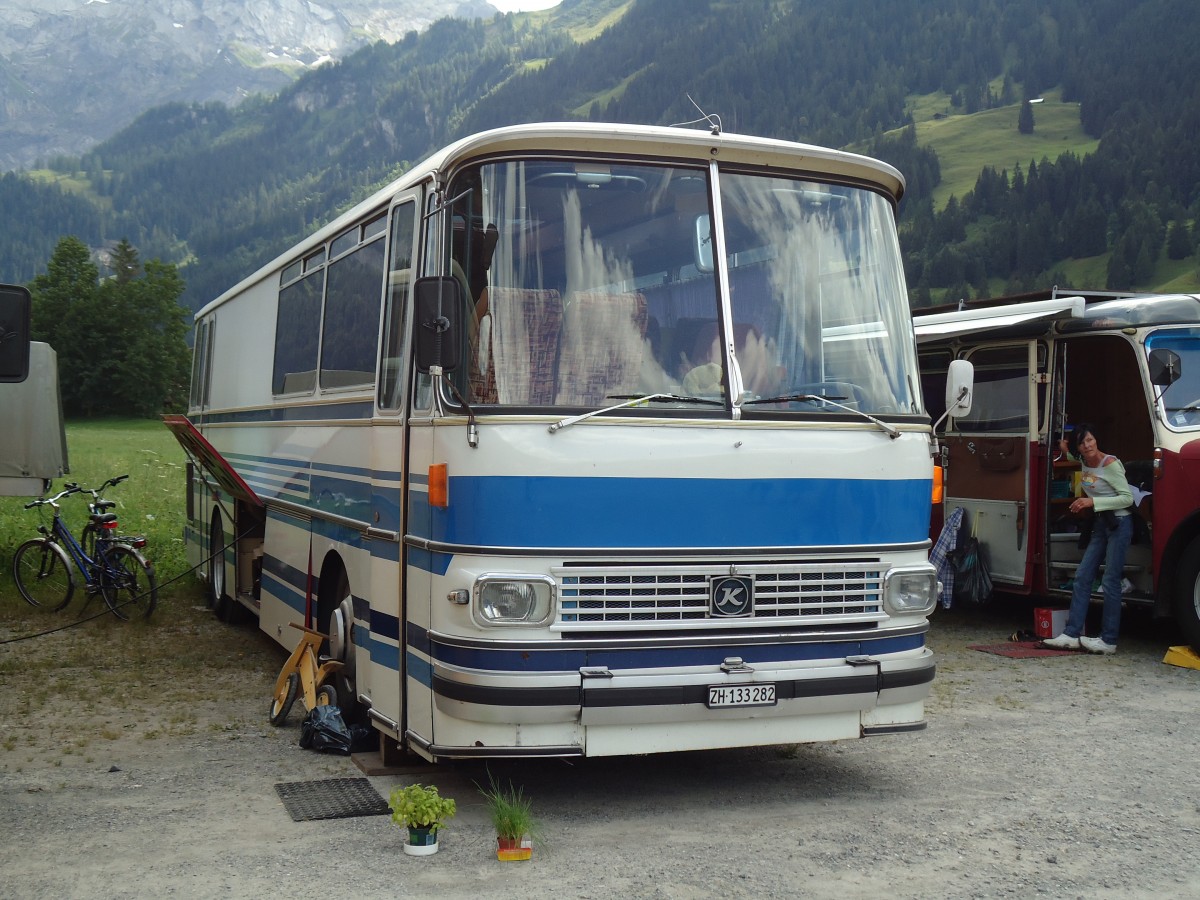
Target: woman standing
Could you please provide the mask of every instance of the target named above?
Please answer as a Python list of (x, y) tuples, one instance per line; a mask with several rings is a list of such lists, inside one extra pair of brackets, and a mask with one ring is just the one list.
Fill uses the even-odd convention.
[[(1061, 451), (1081, 462), (1083, 496), (1074, 500), (1069, 508), (1074, 514), (1093, 509), (1094, 521), (1090, 541), (1076, 572), (1068, 620), (1061, 635), (1042, 641), (1045, 646), (1057, 649), (1084, 649), (1092, 653), (1111, 654), (1116, 652), (1122, 606), (1121, 587), (1125, 557), (1131, 541), (1133, 522), (1133, 499), (1123, 465), (1117, 458), (1100, 450), (1093, 426), (1082, 422), (1074, 428), (1072, 448), (1064, 438), (1059, 444)], [(1102, 562), (1104, 566), (1101, 634), (1098, 638), (1082, 636), (1093, 584)]]

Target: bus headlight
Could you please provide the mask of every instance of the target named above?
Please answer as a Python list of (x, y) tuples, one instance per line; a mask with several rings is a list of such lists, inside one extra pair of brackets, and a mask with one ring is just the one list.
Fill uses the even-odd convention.
[(485, 625), (545, 625), (553, 615), (556, 591), (554, 582), (550, 578), (539, 576), (520, 576), (484, 575), (475, 581), (473, 610), (478, 623)]
[(889, 613), (898, 615), (911, 614), (924, 614), (933, 611), (938, 595), (938, 585), (935, 568), (922, 566), (910, 568), (898, 568), (890, 570), (885, 577), (884, 588), (884, 598), (885, 608)]

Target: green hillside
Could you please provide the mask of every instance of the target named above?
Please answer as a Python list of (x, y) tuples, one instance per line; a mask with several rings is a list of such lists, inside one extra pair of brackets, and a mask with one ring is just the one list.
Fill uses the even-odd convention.
[(1030, 160), (1055, 159), (1066, 151), (1081, 157), (1096, 150), (1100, 142), (1084, 133), (1079, 117), (1079, 102), (1063, 102), (1061, 88), (1043, 92), (1042, 102), (1033, 105), (1035, 128), (1032, 134), (1020, 134), (1017, 128), (1018, 104), (980, 111), (968, 115), (955, 113), (945, 93), (914, 99), (913, 113), (919, 143), (935, 150), (941, 163), (941, 182), (932, 193), (935, 208), (942, 209), (951, 195), (961, 198), (974, 187), (981, 170), (987, 166), (1012, 172), (1017, 164), (1026, 169)]

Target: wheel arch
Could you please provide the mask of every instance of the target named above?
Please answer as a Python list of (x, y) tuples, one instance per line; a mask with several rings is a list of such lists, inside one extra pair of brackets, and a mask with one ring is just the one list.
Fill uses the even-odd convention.
[(1167, 540), (1161, 560), (1155, 594), (1154, 610), (1156, 617), (1169, 617), (1173, 616), (1176, 593), (1179, 587), (1180, 567), (1187, 549), (1200, 535), (1200, 512), (1196, 512), (1179, 523)]

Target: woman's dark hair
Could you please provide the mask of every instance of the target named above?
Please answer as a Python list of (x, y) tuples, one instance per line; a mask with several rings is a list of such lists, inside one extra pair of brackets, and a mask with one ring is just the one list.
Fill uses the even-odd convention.
[(1070, 443), (1072, 453), (1077, 456), (1079, 455), (1079, 444), (1085, 435), (1091, 435), (1098, 440), (1097, 433), (1094, 426), (1090, 423), (1082, 422), (1075, 425), (1071, 436)]

